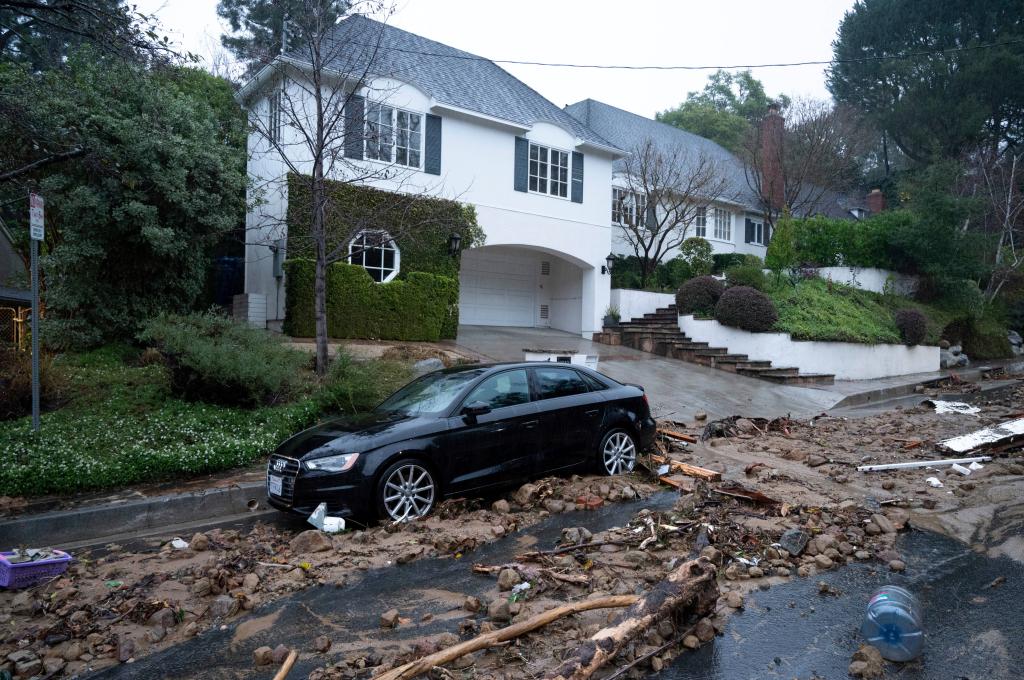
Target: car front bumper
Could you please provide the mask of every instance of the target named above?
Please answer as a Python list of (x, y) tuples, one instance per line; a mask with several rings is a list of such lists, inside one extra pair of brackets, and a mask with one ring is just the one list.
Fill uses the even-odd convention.
[[(299, 461), (274, 454), (268, 463), (267, 480), (267, 502), (277, 509), (305, 516), (310, 515), (320, 503), (327, 503), (327, 515), (342, 517), (365, 517), (374, 514), (372, 491), (370, 481), (354, 470), (338, 473), (319, 472), (306, 470)], [(271, 476), (281, 477), (281, 494), (271, 493)]]

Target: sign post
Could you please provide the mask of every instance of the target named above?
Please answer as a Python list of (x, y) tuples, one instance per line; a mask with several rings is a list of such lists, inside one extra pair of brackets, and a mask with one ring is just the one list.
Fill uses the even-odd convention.
[(40, 307), (39, 298), (38, 243), (44, 239), (44, 198), (33, 192), (30, 196), (30, 221), (31, 277), (32, 312), (31, 323), (32, 359), (32, 426), (34, 431), (38, 431), (40, 427), (40, 359), (39, 336), (39, 313)]

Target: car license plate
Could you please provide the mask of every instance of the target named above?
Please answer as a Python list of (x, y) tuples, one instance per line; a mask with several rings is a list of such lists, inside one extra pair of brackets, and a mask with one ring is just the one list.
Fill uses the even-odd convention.
[(275, 475), (268, 475), (268, 490), (270, 494), (281, 496), (282, 494), (282, 486), (283, 478)]

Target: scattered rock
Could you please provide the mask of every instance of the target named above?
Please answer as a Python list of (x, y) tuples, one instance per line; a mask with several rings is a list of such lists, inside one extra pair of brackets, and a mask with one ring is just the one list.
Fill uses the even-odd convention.
[(117, 660), (123, 663), (127, 662), (134, 657), (135, 649), (135, 643), (133, 639), (127, 636), (123, 635), (118, 639), (117, 650)]
[(744, 598), (738, 591), (729, 591), (726, 595), (726, 604), (730, 607), (736, 609), (743, 608), (744, 604)]
[(282, 664), (288, 656), (291, 650), (286, 645), (280, 644), (274, 648), (271, 657), (274, 664)]
[(834, 565), (833, 560), (827, 556), (822, 554), (820, 554), (816, 556), (815, 555), (814, 560), (815, 566), (821, 569), (831, 569)]
[(190, 591), (194, 596), (201, 597), (209, 595), (212, 589), (212, 585), (210, 579), (206, 578), (200, 578), (195, 581), (190, 588)]
[(151, 643), (157, 643), (161, 641), (166, 637), (167, 631), (163, 626), (155, 626), (146, 631), (146, 640)]
[(884, 662), (880, 653), (875, 647), (864, 644), (852, 655), (852, 661), (848, 669), (849, 674), (854, 677), (868, 679), (879, 678), (883, 676), (884, 672)]
[(893, 560), (888, 563), (889, 570), (896, 572), (902, 572), (906, 570), (906, 565), (903, 561), (899, 560)]
[(520, 487), (513, 495), (513, 497), (516, 503), (524, 507), (532, 505), (538, 499), (539, 490), (537, 486), (527, 483)]
[(240, 608), (240, 603), (238, 599), (228, 595), (222, 595), (215, 598), (210, 605), (209, 614), (214, 620), (219, 619), (226, 619), (236, 614)]
[(191, 638), (198, 634), (199, 630), (199, 626), (197, 622), (192, 621), (185, 624), (182, 630), (182, 634), (187, 638)]
[(753, 566), (748, 569), (748, 575), (753, 579), (760, 578), (764, 576), (764, 572), (761, 568), (757, 566)]
[(273, 650), (268, 646), (262, 646), (255, 649), (253, 653), (255, 666), (263, 666), (270, 665), (272, 662)]
[(313, 649), (319, 653), (325, 653), (330, 650), (332, 643), (329, 637), (322, 635), (314, 639), (313, 644)]
[(381, 628), (393, 628), (398, 624), (399, 616), (399, 611), (396, 609), (390, 609), (381, 615), (380, 624)]
[(165, 629), (174, 627), (177, 622), (177, 618), (173, 609), (169, 607), (165, 607), (154, 612), (147, 621), (147, 625), (157, 627), (165, 628)]
[(488, 606), (487, 614), (489, 619), (498, 622), (506, 622), (510, 620), (512, 615), (510, 608), (510, 603), (505, 598), (499, 598), (492, 601)]
[(818, 467), (825, 464), (828, 460), (824, 457), (816, 454), (810, 454), (805, 460), (805, 464), (811, 467)]
[(703, 421), (707, 419), (708, 416), (706, 412), (702, 411), (697, 411), (694, 416), (695, 420), (699, 421)]
[(889, 518), (881, 514), (873, 514), (872, 519), (873, 523), (877, 525), (882, 532), (887, 534), (896, 533), (896, 528)]
[(514, 569), (506, 568), (500, 571), (497, 581), (499, 590), (502, 591), (508, 591), (520, 583), (522, 579)]
[(243, 578), (242, 585), (243, 590), (247, 593), (254, 593), (258, 587), (260, 582), (260, 578), (256, 573), (250, 572)]
[(549, 513), (556, 514), (563, 512), (565, 509), (565, 503), (562, 501), (554, 499), (548, 499), (544, 501), (544, 507)]
[(328, 536), (324, 533), (316, 529), (310, 529), (300, 533), (292, 539), (289, 545), (292, 551), (297, 554), (303, 554), (321, 552), (327, 551), (333, 549), (333, 544)]
[(470, 612), (478, 612), (481, 607), (481, 603), (479, 599), (473, 596), (467, 596), (463, 604), (463, 609)]
[(691, 634), (684, 637), (683, 642), (683, 646), (689, 649), (697, 649), (700, 645), (700, 640), (696, 636)]
[(492, 505), (492, 511), (496, 513), (503, 514), (508, 514), (511, 510), (510, 505), (507, 500), (502, 499), (495, 501)]
[(192, 538), (189, 544), (190, 549), (197, 552), (206, 551), (209, 547), (209, 539), (205, 533), (196, 533)]
[(717, 566), (722, 566), (723, 562), (723, 555), (721, 551), (711, 546), (707, 546), (701, 551), (700, 555), (706, 558)]
[(803, 551), (807, 544), (809, 539), (809, 534), (799, 529), (794, 528), (784, 532), (780, 538), (779, 543), (780, 547), (785, 550), (791, 555), (795, 556), (799, 555)]

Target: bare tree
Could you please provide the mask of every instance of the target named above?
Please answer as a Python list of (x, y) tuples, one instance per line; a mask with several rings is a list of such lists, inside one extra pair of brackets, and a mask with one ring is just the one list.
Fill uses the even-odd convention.
[(1024, 154), (1010, 150), (1001, 154), (991, 151), (974, 157), (973, 170), (967, 174), (979, 185), (975, 194), (983, 199), (987, 228), (994, 236), (995, 250), (992, 261), (993, 267), (984, 293), (987, 302), (993, 301), (1007, 283), (1024, 269)]
[(858, 160), (864, 153), (870, 141), (870, 132), (859, 118), (850, 109), (822, 101), (802, 99), (792, 101), (784, 111), (778, 105), (772, 105), (759, 125), (754, 126), (744, 145), (743, 156), (747, 184), (761, 202), (766, 222), (772, 225), (785, 212), (795, 215), (810, 215), (816, 213), (829, 192), (840, 192), (850, 188), (856, 183), (858, 175)]
[[(357, 28), (349, 23), (364, 15), (387, 17), (391, 11), (384, 1), (297, 0), (293, 14), (287, 17), (284, 54), (272, 58), (255, 78), (264, 83), (260, 91), (269, 93), (261, 109), (251, 114), (250, 125), (258, 141), (250, 167), (263, 168), (264, 177), (255, 176), (253, 195), (262, 232), (255, 244), (276, 248), (287, 228), (289, 244), (307, 243), (315, 261), (314, 306), (316, 341), (316, 371), (322, 376), (328, 368), (328, 337), (326, 279), (329, 264), (355, 258), (362, 250), (381, 247), (404, 237), (414, 238), (430, 224), (407, 218), (418, 200), (437, 193), (439, 185), (428, 186), (417, 178), (425, 121), (419, 114), (402, 114), (387, 102), (396, 88), (383, 45), (384, 23), (364, 21)], [(307, 225), (286, 225), (287, 215), (273, 213), (275, 202), (266, 198), (277, 191), (282, 197), (288, 172), (300, 179), (310, 198)], [(390, 191), (389, 200), (361, 206), (359, 211), (342, 213), (330, 188), (344, 185), (374, 186)], [(354, 238), (361, 233), (367, 234), (353, 250)]]
[(682, 244), (699, 215), (710, 216), (709, 208), (726, 193), (728, 186), (721, 162), (706, 153), (681, 147), (660, 148), (649, 138), (638, 145), (626, 156), (621, 179), (625, 187), (613, 195), (617, 218), (622, 227), (623, 240), (631, 247), (641, 266), (641, 287), (647, 285), (657, 266), (667, 254)]

